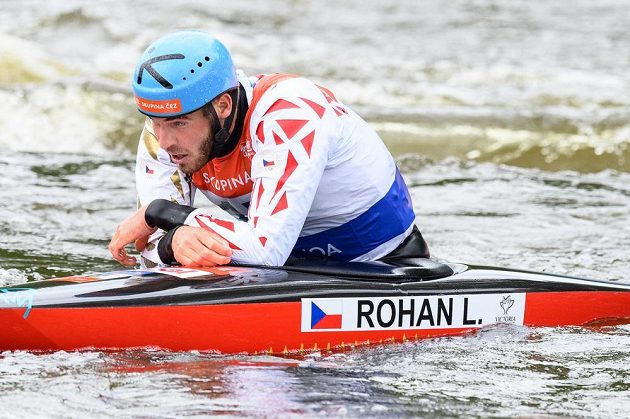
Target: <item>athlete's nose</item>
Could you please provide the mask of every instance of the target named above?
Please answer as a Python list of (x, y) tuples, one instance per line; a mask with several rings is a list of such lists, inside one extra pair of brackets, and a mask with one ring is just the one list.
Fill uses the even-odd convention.
[(154, 131), (157, 137), (160, 147), (164, 150), (168, 150), (170, 146), (171, 146), (177, 143), (176, 135), (169, 129), (162, 124), (154, 124)]

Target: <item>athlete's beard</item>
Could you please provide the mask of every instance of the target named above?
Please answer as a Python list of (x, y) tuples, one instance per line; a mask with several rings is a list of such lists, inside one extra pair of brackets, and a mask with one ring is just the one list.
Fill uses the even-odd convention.
[(179, 169), (186, 174), (191, 175), (203, 167), (210, 159), (210, 154), (212, 150), (213, 138), (213, 134), (209, 133), (196, 151), (194, 159), (184, 165), (180, 165)]

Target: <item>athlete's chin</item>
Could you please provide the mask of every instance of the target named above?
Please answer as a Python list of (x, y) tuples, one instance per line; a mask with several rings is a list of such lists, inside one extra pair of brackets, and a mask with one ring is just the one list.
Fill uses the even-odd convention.
[(203, 167), (206, 163), (206, 161), (201, 159), (192, 160), (183, 162), (179, 162), (178, 165), (179, 170), (188, 175), (192, 175)]

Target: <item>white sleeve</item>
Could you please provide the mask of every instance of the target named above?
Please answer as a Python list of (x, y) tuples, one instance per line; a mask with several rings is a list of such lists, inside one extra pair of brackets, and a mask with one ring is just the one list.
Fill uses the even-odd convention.
[(147, 118), (141, 135), (138, 147), (135, 172), (137, 193), (140, 206), (147, 204), (156, 199), (165, 199), (182, 204), (191, 205), (194, 190), (191, 190), (191, 185), (186, 180), (184, 173), (180, 171), (176, 165), (170, 161), (168, 153), (159, 147), (158, 140), (152, 129), (151, 121)]
[[(185, 205), (191, 205), (194, 195), (194, 189), (186, 179), (184, 173), (179, 170), (177, 166), (171, 162), (168, 153), (159, 147), (158, 140), (152, 129), (151, 121), (147, 117), (139, 142), (136, 160), (135, 176), (139, 207), (149, 203), (156, 199), (165, 199)], [(159, 230), (152, 235), (146, 248), (142, 253), (141, 262), (143, 266), (153, 266), (157, 264), (162, 264), (157, 253), (157, 244), (166, 232)]]
[[(252, 116), (250, 131), (255, 154), (252, 160), (252, 179), (254, 183), (247, 222), (221, 219), (212, 216), (202, 209), (196, 210), (189, 215), (186, 224), (198, 226), (212, 231), (226, 239), (233, 250), (232, 259), (237, 262), (267, 265), (282, 265), (293, 250), (320, 184), (321, 177), (328, 161), (329, 150), (338, 136), (338, 118), (317, 86), (303, 79), (284, 89), (280, 88), (284, 81), (270, 92), (264, 94)], [(294, 90), (299, 90), (299, 95), (294, 94)]]

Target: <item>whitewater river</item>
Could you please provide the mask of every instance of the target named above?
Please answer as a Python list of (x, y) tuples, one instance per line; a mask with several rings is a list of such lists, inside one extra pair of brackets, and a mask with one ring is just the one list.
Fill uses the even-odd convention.
[[(436, 258), (473, 264), (506, 266), (630, 283), (630, 17), (627, 1), (396, 1), (187, 1), (151, 2), (147, 1), (3, 0), (0, 9), (0, 285), (117, 268), (105, 248), (117, 223), (135, 208), (134, 154), (141, 123), (129, 91), (134, 62), (148, 43), (165, 32), (184, 27), (204, 28), (221, 37), (232, 51), (238, 66), (248, 73), (286, 71), (305, 75), (327, 86), (374, 125), (396, 157), (413, 195), (417, 221)], [(317, 353), (297, 359), (151, 351), (30, 354), (26, 352), (0, 352), (0, 417), (76, 417), (287, 416), (376, 417), (401, 416), (452, 417), (626, 417), (630, 407), (630, 326), (596, 328), (548, 328), (494, 327), (475, 335), (358, 349), (340, 354)]]

